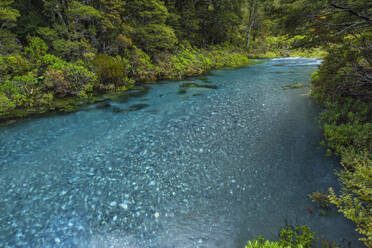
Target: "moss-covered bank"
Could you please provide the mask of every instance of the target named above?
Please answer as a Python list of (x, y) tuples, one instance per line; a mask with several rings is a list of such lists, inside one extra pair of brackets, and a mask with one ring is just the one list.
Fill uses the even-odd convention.
[(265, 58), (292, 57), (320, 58), (324, 58), (327, 54), (327, 50), (323, 47), (306, 47), (304, 48), (298, 45), (306, 37), (298, 35), (292, 37), (285, 35), (280, 35), (276, 36), (269, 36), (263, 37), (253, 43), (249, 54), (250, 58)]
[(199, 49), (188, 44), (180, 45), (176, 52), (159, 54), (151, 58), (140, 50), (134, 49), (127, 59), (102, 55), (96, 55), (91, 58), (85, 58), (74, 63), (64, 61), (59, 58), (47, 53), (48, 48), (42, 40), (35, 38), (31, 43), (29, 49), (33, 50), (32, 57), (12, 55), (2, 56), (0, 70), (7, 78), (0, 88), (0, 121), (53, 111), (62, 111), (66, 112), (73, 111), (79, 106), (107, 99), (103, 94), (119, 94), (133, 88), (136, 84), (158, 80), (167, 79), (177, 80), (189, 76), (200, 75), (208, 70), (230, 67), (238, 67), (253, 63), (253, 60), (249, 60), (245, 51), (232, 46), (214, 46), (207, 49)]

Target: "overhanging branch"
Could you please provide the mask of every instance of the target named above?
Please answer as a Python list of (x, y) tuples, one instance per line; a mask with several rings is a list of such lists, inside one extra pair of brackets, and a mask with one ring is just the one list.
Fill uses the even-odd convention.
[(339, 9), (343, 11), (347, 12), (353, 15), (358, 17), (359, 18), (363, 19), (370, 25), (372, 25), (372, 19), (367, 16), (362, 15), (353, 10), (352, 9), (341, 6), (338, 5), (334, 3), (330, 3), (331, 6), (337, 9)]

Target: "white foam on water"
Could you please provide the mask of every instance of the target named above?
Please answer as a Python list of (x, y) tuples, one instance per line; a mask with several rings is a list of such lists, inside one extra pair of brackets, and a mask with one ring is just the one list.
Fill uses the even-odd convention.
[(284, 57), (280, 58), (277, 58), (271, 59), (275, 61), (280, 60), (293, 60), (302, 59), (305, 57)]

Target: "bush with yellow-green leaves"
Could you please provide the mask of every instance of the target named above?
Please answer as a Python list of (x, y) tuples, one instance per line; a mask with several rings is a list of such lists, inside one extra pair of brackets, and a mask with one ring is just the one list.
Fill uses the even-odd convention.
[(367, 61), (361, 58), (358, 51), (346, 46), (333, 47), (318, 71), (311, 76), (312, 86), (312, 97), (325, 108), (320, 119), (323, 128), (324, 138), (322, 144), (328, 147), (328, 153), (340, 156), (343, 170), (338, 173), (342, 188), (340, 194), (330, 188), (328, 198), (344, 216), (356, 224), (356, 229), (362, 236), (361, 240), (365, 243), (367, 247), (372, 247), (372, 83), (365, 80), (364, 76), (371, 70)]

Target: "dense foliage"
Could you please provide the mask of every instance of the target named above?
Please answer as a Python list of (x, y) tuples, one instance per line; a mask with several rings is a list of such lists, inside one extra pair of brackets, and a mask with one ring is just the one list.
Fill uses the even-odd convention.
[[(90, 96), (104, 92), (116, 92), (128, 89), (136, 82), (167, 78), (176, 78), (201, 72), (213, 68), (242, 65), (247, 62), (246, 53), (238, 46), (243, 16), (242, 7), (246, 0), (183, 1), (139, 0), (128, 1), (118, 0), (36, 0), (32, 1), (14, 0), (0, 0), (0, 116), (6, 117), (26, 115), (35, 112), (43, 112), (54, 108), (71, 109), (74, 104), (91, 100)], [(76, 99), (69, 102), (65, 99)]]
[[(318, 72), (315, 73), (312, 78), (313, 89), (312, 96), (320, 103), (324, 105), (325, 109), (321, 116), (321, 120), (323, 125), (325, 143), (329, 148), (329, 153), (333, 152), (337, 155), (341, 156), (341, 164), (345, 169), (339, 173), (340, 179), (343, 184), (342, 194), (337, 196), (333, 189), (330, 189), (330, 201), (338, 207), (339, 211), (343, 213), (347, 218), (353, 221), (357, 224), (357, 231), (365, 236), (363, 240), (367, 246), (372, 245), (372, 191), (372, 117), (372, 106), (371, 95), (369, 91), (371, 87), (360, 82), (357, 73), (351, 81), (350, 69), (352, 70), (348, 65), (336, 63), (331, 55), (337, 53), (335, 51), (328, 56)], [(354, 61), (344, 58), (349, 63)], [(364, 86), (358, 86), (359, 83)]]
[(264, 240), (264, 238), (260, 237), (248, 242), (245, 248), (304, 248), (321, 247), (328, 248), (337, 246), (333, 242), (329, 242), (323, 239), (317, 238), (315, 233), (310, 231), (310, 228), (307, 226), (298, 226), (294, 227), (288, 226), (284, 228), (279, 232), (279, 241), (274, 241)]
[[(76, 104), (93, 101), (91, 96), (105, 92), (119, 92), (132, 87), (134, 83), (166, 78), (178, 78), (225, 66), (239, 66), (247, 62), (247, 57), (273, 57), (291, 55), (288, 51), (302, 36), (290, 37), (280, 33), (277, 20), (269, 17), (272, 1), (244, 0), (206, 0), (190, 1), (168, 0), (135, 0), (131, 1), (115, 0), (37, 0), (30, 1), (15, 0), (0, 0), (0, 119), (47, 111), (53, 109), (71, 110)], [(319, 51), (298, 50), (297, 55), (313, 55)]]
[(327, 48), (328, 53), (319, 70), (312, 75), (312, 96), (319, 103), (325, 107), (321, 120), (325, 140), (323, 144), (329, 147), (328, 154), (334, 153), (340, 156), (344, 170), (339, 173), (340, 179), (343, 185), (341, 194), (337, 195), (334, 190), (330, 189), (329, 200), (349, 219), (356, 223), (358, 232), (363, 235), (362, 241), (370, 248), (372, 244), (372, 115), (372, 2), (367, 0), (340, 0), (336, 1), (292, 0), (286, 1), (274, 1), (271, 9), (272, 13), (277, 16), (283, 28), (283, 32), (294, 35), (303, 35), (303, 39), (298, 42), (299, 46), (308, 47), (316, 46), (320, 44)]

